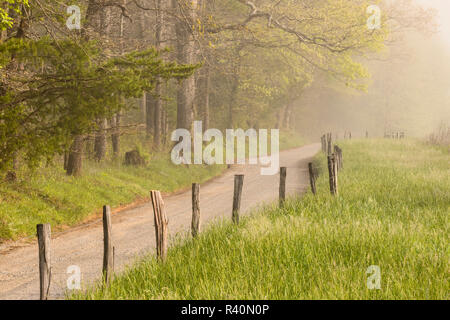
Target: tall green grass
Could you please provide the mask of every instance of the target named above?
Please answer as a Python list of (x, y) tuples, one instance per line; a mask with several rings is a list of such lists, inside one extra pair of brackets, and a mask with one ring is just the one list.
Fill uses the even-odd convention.
[[(450, 183), (449, 152), (443, 149), (430, 147), (414, 141), (365, 140), (341, 143), (344, 154), (344, 169), (339, 176), (340, 196), (334, 197), (329, 195), (324, 156), (320, 156), (315, 162), (321, 164), (323, 172), (318, 182), (318, 196), (307, 194), (301, 199), (290, 199), (282, 210), (273, 206), (244, 219), (237, 228), (227, 221), (213, 226), (194, 240), (181, 241), (170, 249), (167, 261), (163, 264), (156, 262), (152, 255), (142, 260), (117, 277), (108, 288), (95, 287), (71, 296), (75, 299), (449, 299), (449, 229)], [(375, 264), (381, 268), (381, 290), (368, 290), (366, 268)]]

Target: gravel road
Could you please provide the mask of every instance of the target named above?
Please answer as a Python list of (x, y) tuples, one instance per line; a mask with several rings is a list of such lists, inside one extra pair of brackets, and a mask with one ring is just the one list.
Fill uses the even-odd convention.
[[(205, 228), (216, 219), (231, 218), (234, 174), (245, 173), (241, 211), (247, 213), (253, 209), (276, 200), (278, 196), (279, 175), (269, 176), (261, 176), (259, 166), (242, 165), (235, 166), (219, 177), (202, 185), (200, 189), (200, 200), (202, 227)], [(90, 225), (76, 228), (52, 237), (52, 280), (49, 299), (59, 299), (64, 298), (68, 276), (66, 271), (69, 266), (76, 265), (81, 268), (83, 285), (87, 285), (101, 277), (103, 246), (102, 223), (98, 222)], [(24, 245), (23, 242), (16, 242), (0, 248), (0, 300), (9, 299), (39, 299), (39, 283), (37, 243)], [(154, 251), (155, 241), (152, 209), (150, 205), (146, 204), (113, 215), (113, 237), (115, 249), (115, 268), (117, 273), (144, 253)], [(307, 170), (307, 162), (321, 149), (319, 143), (280, 152), (280, 166), (287, 166), (287, 194), (303, 193), (309, 186), (309, 178)], [(190, 229), (191, 211), (191, 191), (170, 195), (164, 199), (169, 222), (170, 235), (183, 234)]]

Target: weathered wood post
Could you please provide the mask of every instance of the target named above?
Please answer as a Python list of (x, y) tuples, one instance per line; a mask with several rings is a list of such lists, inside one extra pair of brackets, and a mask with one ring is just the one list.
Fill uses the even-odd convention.
[(314, 195), (316, 195), (316, 183), (315, 185), (316, 176), (313, 170), (313, 166), (311, 162), (309, 164), (308, 162), (309, 176), (310, 180), (311, 190)]
[(335, 162), (334, 160), (335, 156), (334, 154), (330, 154), (329, 156), (328, 154), (328, 163), (329, 179), (330, 191), (332, 195), (336, 195), (336, 191), (335, 186), (336, 186), (335, 181)]
[(192, 220), (191, 229), (192, 235), (195, 239), (200, 232), (200, 212), (199, 197), (200, 185), (196, 183), (192, 183)]
[(37, 231), (39, 254), (39, 264), (40, 286), (40, 300), (47, 300), (50, 287), (51, 277), (51, 228), (50, 224), (37, 224)]
[(232, 213), (232, 221), (236, 224), (240, 223), (239, 222), (239, 218), (241, 201), (243, 185), (244, 175), (235, 175), (234, 186), (233, 206)]
[(338, 146), (336, 145), (334, 146), (335, 160), (337, 164), (337, 168), (339, 172), (341, 170), (343, 166), (342, 165), (342, 149)]
[(338, 155), (334, 154), (333, 161), (333, 176), (334, 190), (334, 194), (337, 195), (338, 195), (338, 171), (337, 156)]
[(334, 145), (334, 149), (335, 161), (337, 165), (338, 170), (339, 168), (339, 147), (336, 145)]
[(158, 260), (165, 261), (167, 254), (167, 244), (168, 220), (165, 211), (164, 203), (161, 195), (159, 191), (153, 190), (150, 193), (153, 210), (154, 215), (154, 219), (156, 242), (156, 251)]
[(103, 208), (103, 225), (104, 243), (103, 266), (103, 278), (105, 284), (109, 284), (112, 278), (114, 270), (113, 263), (114, 265), (114, 256), (112, 240), (112, 233), (111, 212), (110, 207), (106, 204)]
[(281, 167), (280, 170), (280, 176), (279, 195), (279, 205), (281, 208), (284, 204), (286, 199), (286, 186), (287, 168), (285, 167)]
[(322, 146), (322, 151), (325, 153), (327, 153), (327, 145), (328, 141), (327, 134), (323, 134), (321, 138)]
[(366, 131), (366, 135), (365, 136), (367, 140), (369, 138), (369, 134), (367, 130)]

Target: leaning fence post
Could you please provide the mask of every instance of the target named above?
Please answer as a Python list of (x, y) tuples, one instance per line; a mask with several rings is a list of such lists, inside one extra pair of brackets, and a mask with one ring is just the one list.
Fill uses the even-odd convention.
[(200, 230), (200, 212), (199, 199), (199, 195), (200, 185), (196, 183), (192, 183), (192, 218), (191, 229), (192, 235), (194, 238), (199, 234)]
[(280, 176), (279, 195), (279, 203), (280, 207), (283, 206), (284, 203), (286, 199), (286, 184), (287, 168), (285, 167), (281, 167), (280, 170)]
[(106, 204), (103, 208), (103, 222), (104, 244), (103, 267), (103, 275), (105, 284), (109, 284), (113, 274), (114, 254), (113, 250), (112, 237), (111, 211), (109, 206)]
[(242, 193), (244, 175), (235, 175), (234, 186), (233, 206), (232, 213), (232, 219), (234, 223), (238, 224), (239, 222), (239, 217)]
[(312, 163), (308, 163), (309, 175), (310, 180), (311, 190), (314, 195), (316, 195), (316, 188), (315, 181), (316, 177), (315, 176), (315, 172), (314, 174)]
[(51, 240), (51, 228), (50, 224), (37, 224), (37, 231), (39, 254), (39, 264), (40, 286), (40, 300), (47, 300), (49, 292), (51, 279), (51, 256), (50, 252)]
[(155, 232), (156, 240), (156, 246), (157, 258), (161, 261), (165, 261), (167, 254), (167, 230), (168, 222), (165, 211), (164, 203), (161, 195), (159, 191), (152, 190), (150, 193), (154, 215)]

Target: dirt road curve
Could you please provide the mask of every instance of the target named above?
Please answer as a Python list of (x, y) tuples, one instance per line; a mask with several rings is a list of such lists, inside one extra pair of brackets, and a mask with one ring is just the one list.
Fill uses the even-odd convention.
[[(205, 227), (215, 219), (231, 217), (231, 212), (234, 174), (245, 173), (241, 210), (246, 212), (260, 205), (276, 200), (278, 196), (279, 175), (269, 176), (261, 176), (259, 166), (235, 166), (222, 176), (201, 186), (200, 199), (202, 226)], [(102, 223), (96, 224), (70, 231), (55, 237), (52, 241), (52, 280), (49, 299), (63, 298), (68, 277), (67, 268), (74, 264), (81, 268), (83, 283), (87, 284), (101, 277), (103, 246)], [(137, 208), (121, 212), (113, 216), (113, 237), (115, 249), (115, 268), (118, 272), (143, 253), (154, 250), (155, 242), (153, 219), (153, 214), (149, 205), (144, 205)], [(3, 247), (0, 251), (0, 299), (39, 299), (38, 249), (37, 244), (11, 249)], [(280, 153), (280, 164), (287, 167), (287, 193), (292, 194), (302, 192), (309, 186), (307, 163), (320, 149), (318, 143)], [(191, 217), (191, 191), (164, 198), (169, 219), (169, 230), (171, 235), (189, 230)]]

